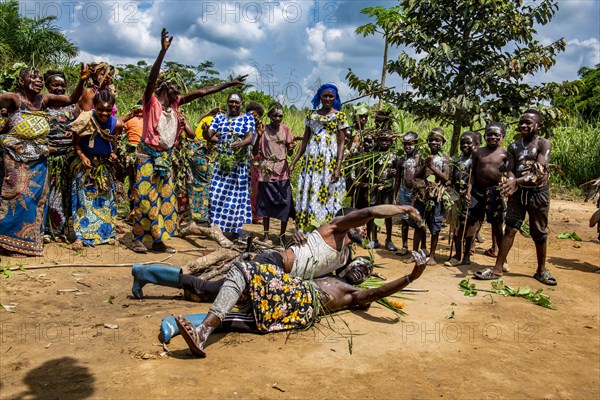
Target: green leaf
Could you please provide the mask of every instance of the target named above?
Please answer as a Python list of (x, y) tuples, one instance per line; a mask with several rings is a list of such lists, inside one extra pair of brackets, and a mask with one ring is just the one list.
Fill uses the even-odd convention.
[(373, 220), (375, 221), (373, 221), (376, 226), (381, 228), (384, 227), (385, 223), (385, 219), (379, 218), (375, 219)]
[(436, 179), (435, 175), (431, 174), (433, 175), (429, 175), (426, 179), (428, 182), (432, 182), (432, 183), (436, 181)]
[(571, 239), (575, 241), (582, 241), (581, 237), (580, 237), (574, 232), (570, 233), (561, 233), (557, 235), (557, 238), (562, 239)]

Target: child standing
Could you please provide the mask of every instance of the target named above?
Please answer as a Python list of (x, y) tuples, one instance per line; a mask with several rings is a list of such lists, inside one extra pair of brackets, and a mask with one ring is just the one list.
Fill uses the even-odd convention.
[[(443, 221), (443, 205), (442, 198), (445, 188), (445, 184), (449, 178), (449, 156), (440, 154), (442, 146), (446, 142), (442, 128), (434, 128), (428, 135), (427, 141), (431, 154), (421, 164), (415, 173), (415, 184), (413, 194), (415, 201), (414, 207), (418, 210), (429, 230), (431, 235), (431, 245), (428, 265), (436, 265), (435, 253)], [(426, 235), (424, 226), (419, 226), (413, 221), (409, 220), (409, 225), (415, 229), (413, 244), (413, 249), (416, 251), (422, 239)], [(429, 176), (434, 176), (430, 181)], [(415, 261), (411, 258), (408, 262)]]
[[(412, 205), (412, 191), (414, 184), (414, 175), (420, 160), (417, 148), (418, 138), (418, 134), (414, 132), (407, 132), (403, 137), (403, 143), (404, 155), (399, 159), (396, 182), (398, 186), (397, 193), (397, 204), (402, 205)], [(407, 216), (400, 215), (401, 223), (402, 247), (396, 254), (403, 256), (408, 253), (408, 241), (409, 225)]]
[[(250, 161), (250, 169), (251, 167), (250, 175), (251, 181), (250, 194), (252, 213), (252, 224), (260, 224), (261, 222), (260, 218), (256, 214), (258, 186), (258, 176), (259, 174), (257, 166), (257, 160), (253, 158)], [(258, 135), (262, 132), (264, 132), (264, 126), (261, 121), (264, 114), (264, 108), (259, 103), (253, 102), (249, 102), (246, 107), (246, 114), (251, 115), (254, 119), (256, 131), (257, 135), (253, 144), (257, 142)]]
[[(395, 178), (397, 174), (399, 158), (391, 149), (393, 142), (393, 133), (388, 130), (381, 130), (377, 137), (377, 150), (379, 154), (375, 163), (374, 174), (374, 185), (371, 190), (371, 198), (375, 200), (373, 205), (394, 204), (395, 202), (397, 185), (395, 183)], [(392, 241), (392, 237), (393, 223), (392, 218), (385, 218), (386, 234), (385, 248), (389, 251), (394, 252), (398, 250)], [(373, 223), (371, 228), (372, 248), (378, 248), (377, 232), (378, 227)]]
[(503, 274), (502, 268), (514, 241), (515, 236), (528, 213), (531, 236), (535, 244), (537, 261), (537, 268), (533, 277), (541, 283), (551, 286), (555, 286), (557, 281), (546, 268), (547, 232), (550, 199), (548, 185), (548, 166), (550, 158), (551, 146), (550, 140), (538, 136), (543, 125), (543, 117), (537, 110), (529, 109), (520, 117), (518, 128), (522, 138), (511, 144), (508, 149), (507, 164), (508, 179), (501, 184), (502, 195), (509, 196), (507, 207), (506, 228), (494, 267), (484, 269), (475, 273), (475, 279), (492, 280), (500, 278)]
[(456, 210), (455, 219), (451, 222), (455, 228), (453, 237), (453, 241), (455, 245), (455, 258), (449, 260), (450, 266), (459, 265), (462, 253), (462, 244), (465, 236), (465, 225), (468, 208), (466, 198), (471, 180), (472, 155), (477, 141), (475, 133), (470, 131), (462, 134), (460, 138), (460, 145), (461, 155), (454, 160), (451, 175), (451, 185), (458, 198), (454, 203)]
[(256, 215), (262, 218), (264, 233), (262, 240), (267, 241), (269, 234), (270, 217), (275, 218), (281, 221), (280, 238), (282, 242), (286, 231), (288, 218), (293, 217), (294, 210), (290, 180), (290, 169), (286, 157), (291, 154), (295, 144), (289, 126), (281, 123), (283, 119), (283, 106), (278, 103), (274, 103), (269, 106), (268, 115), (270, 119), (270, 123), (266, 125), (264, 130), (257, 132), (257, 139), (253, 147), (253, 156), (258, 159), (258, 185), (256, 205)]
[[(491, 122), (486, 125), (484, 137), (486, 145), (475, 150), (472, 157), (473, 161), (469, 188), (466, 197), (466, 201), (469, 206), (468, 221), (468, 230), (473, 230), (472, 228), (485, 219), (492, 225), (492, 232), (498, 243), (502, 241), (502, 225), (504, 221), (505, 204), (501, 194), (499, 186), (505, 167), (507, 152), (500, 144), (505, 135), (505, 128), (503, 124), (498, 122)], [(473, 240), (473, 234), (467, 236), (465, 243), (465, 251), (461, 264), (470, 266), (470, 251)], [(492, 247), (485, 254), (496, 258), (495, 241), (492, 239)]]
[(373, 137), (369, 132), (362, 137), (361, 155), (363, 158), (362, 163), (354, 166), (348, 176), (350, 182), (347, 186), (352, 194), (352, 200), (351, 205), (353, 208), (360, 209), (365, 208), (370, 206), (370, 200), (369, 195), (370, 189), (370, 177), (368, 173), (369, 165), (372, 164), (370, 159), (365, 159), (373, 150), (375, 146), (375, 141)]

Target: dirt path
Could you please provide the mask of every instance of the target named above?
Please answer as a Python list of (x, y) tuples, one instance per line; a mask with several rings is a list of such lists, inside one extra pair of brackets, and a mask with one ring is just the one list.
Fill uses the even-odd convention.
[[(15, 308), (0, 311), (0, 398), (77, 398), (317, 398), (322, 399), (387, 398), (600, 398), (600, 275), (592, 272), (600, 266), (600, 244), (591, 241), (597, 235), (587, 224), (594, 207), (590, 204), (553, 200), (547, 263), (560, 284), (555, 290), (544, 288), (559, 309), (553, 312), (518, 298), (506, 298), (496, 295), (465, 297), (458, 289), (458, 282), (482, 265), (490, 265), (493, 260), (482, 255), (489, 241), (478, 246), (473, 265), (468, 268), (431, 267), (412, 287), (430, 290), (412, 295), (405, 308), (409, 315), (399, 321), (392, 312), (376, 304), (367, 312), (346, 313), (323, 322), (317, 327), (303, 333), (258, 335), (238, 334), (216, 335), (207, 348), (207, 360), (191, 359), (182, 338), (174, 338), (165, 355), (156, 338), (161, 317), (172, 314), (206, 312), (209, 305), (181, 301), (178, 290), (147, 285), (145, 300), (129, 298), (132, 280), (129, 268), (67, 268), (28, 270), (0, 278), (0, 303)], [(56, 263), (124, 263), (162, 259), (160, 254), (137, 255), (120, 245), (99, 247), (76, 254), (63, 245), (48, 245), (46, 258), (1, 259), (1, 265), (23, 262), (25, 266)], [(504, 280), (512, 286), (542, 287), (532, 277), (536, 257), (531, 240), (519, 236), (509, 258), (511, 271)], [(412, 269), (384, 250), (376, 251), (383, 275), (392, 278), (404, 275)], [(180, 251), (213, 244), (192, 238), (169, 241)], [(168, 261), (181, 265), (198, 254), (180, 252)], [(558, 240), (557, 233), (575, 231), (584, 241)], [(489, 283), (478, 283), (479, 288), (489, 288)], [(352, 332), (351, 355), (348, 334)], [(490, 237), (487, 227), (483, 236)]]

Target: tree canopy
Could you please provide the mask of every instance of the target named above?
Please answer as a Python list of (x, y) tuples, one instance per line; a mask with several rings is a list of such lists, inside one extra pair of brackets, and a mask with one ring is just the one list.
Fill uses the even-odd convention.
[(571, 83), (576, 88), (577, 94), (570, 96), (566, 96), (562, 93), (558, 93), (553, 100), (553, 105), (562, 108), (566, 111), (582, 117), (589, 122), (593, 122), (600, 119), (600, 63), (593, 68), (589, 67), (582, 67), (578, 72), (580, 79)]
[[(565, 41), (561, 38), (548, 45), (541, 44), (534, 36), (537, 32), (536, 25), (545, 25), (551, 20), (558, 8), (556, 0), (545, 0), (535, 3), (528, 3), (518, 0), (452, 0), (441, 2), (434, 0), (401, 0), (400, 5), (403, 17), (393, 20), (385, 19), (388, 43), (401, 49), (398, 58), (388, 62), (388, 72), (404, 79), (411, 87), (407, 91), (384, 94), (387, 100), (421, 118), (429, 118), (453, 125), (451, 152), (456, 153), (461, 130), (467, 127), (471, 129), (482, 127), (486, 121), (496, 120), (501, 116), (518, 114), (522, 109), (549, 100), (561, 85), (554, 83), (536, 85), (524, 83), (524, 78), (540, 71), (548, 71), (555, 63), (555, 56), (565, 49)], [(377, 90), (381, 86), (377, 80), (362, 80), (350, 70), (347, 75), (351, 87), (365, 93)]]
[(79, 53), (77, 47), (63, 35), (53, 23), (55, 16), (33, 19), (19, 15), (19, 0), (0, 1), (0, 68), (6, 69), (18, 62), (41, 68), (66, 62)]

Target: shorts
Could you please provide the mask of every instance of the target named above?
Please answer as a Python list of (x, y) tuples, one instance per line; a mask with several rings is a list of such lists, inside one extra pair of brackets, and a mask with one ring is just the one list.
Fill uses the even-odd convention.
[[(428, 228), (431, 235), (435, 235), (440, 233), (444, 219), (443, 207), (443, 203), (434, 201), (434, 205), (432, 209), (426, 212), (425, 211), (426, 205), (420, 200), (416, 198), (414, 206), (419, 212)], [(419, 227), (413, 219), (409, 219), (408, 222), (410, 227), (417, 229)]]
[(485, 220), (492, 224), (502, 224), (504, 221), (504, 214), (506, 207), (498, 186), (492, 186), (485, 189), (485, 193), (480, 193), (474, 188), (471, 195), (471, 204), (469, 211), (468, 219), (470, 225), (475, 225), (476, 222)]
[(529, 217), (530, 233), (533, 240), (536, 244), (542, 244), (546, 243), (548, 234), (547, 230), (550, 199), (548, 186), (539, 188), (519, 188), (508, 200), (506, 220), (506, 225), (512, 228), (520, 229), (527, 213)]
[(368, 189), (363, 187), (358, 187), (354, 192), (352, 195), (352, 201), (353, 207), (357, 209), (361, 209), (366, 208), (370, 206), (370, 203), (368, 195)]
[(393, 202), (393, 191), (394, 190), (385, 188), (381, 190), (377, 190), (375, 194), (375, 205), (392, 204)]
[[(412, 190), (404, 186), (401, 186), (399, 190), (397, 201), (398, 206), (399, 205), (412, 205)], [(409, 218), (408, 214), (400, 214), (400, 219), (404, 220), (408, 220)]]

